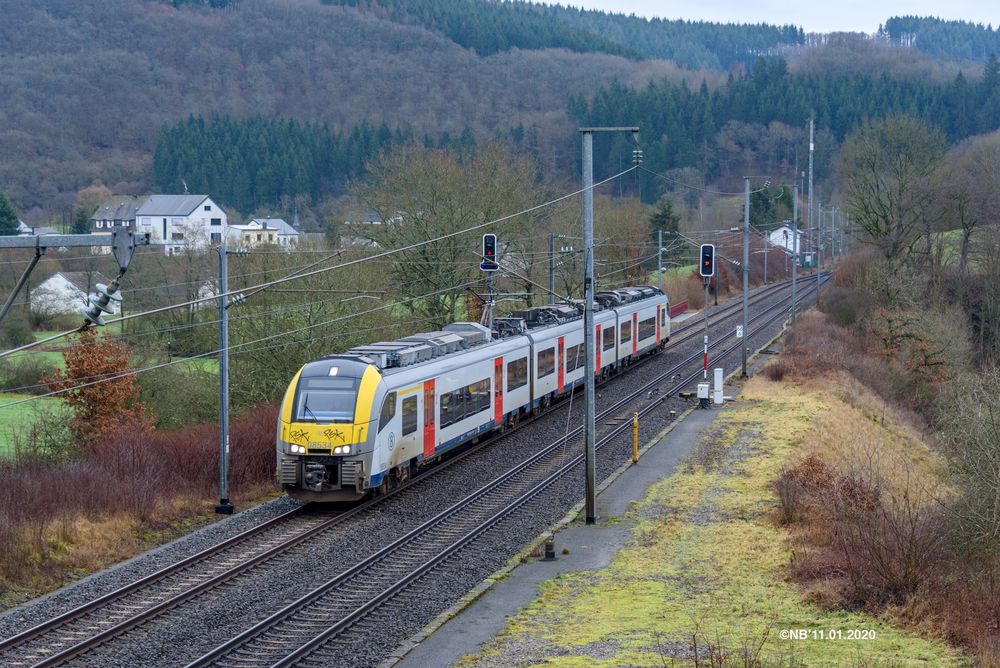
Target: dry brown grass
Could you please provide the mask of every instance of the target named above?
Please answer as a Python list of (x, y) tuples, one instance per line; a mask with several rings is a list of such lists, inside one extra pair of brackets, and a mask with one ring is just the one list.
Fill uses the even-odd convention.
[[(36, 593), (62, 584), (70, 576), (98, 569), (128, 557), (185, 528), (191, 522), (207, 521), (218, 486), (218, 430), (210, 424), (164, 433), (126, 425), (69, 462), (53, 463), (38, 458), (0, 465), (0, 583), (2, 589)], [(272, 492), (275, 407), (258, 407), (232, 420), (230, 485), (237, 500), (248, 501)]]
[(813, 418), (811, 436), (800, 445), (800, 458), (782, 472), (773, 484), (780, 500), (776, 520), (788, 528), (794, 551), (788, 573), (801, 584), (806, 599), (824, 608), (866, 609), (887, 614), (928, 636), (944, 638), (975, 653), (980, 665), (1000, 665), (1000, 558), (971, 560), (955, 537), (949, 509), (957, 497), (944, 456), (930, 446), (928, 421), (912, 411), (907, 377), (883, 355), (873, 354), (850, 329), (833, 324), (823, 313), (809, 312), (799, 319), (788, 338), (785, 353), (764, 371), (773, 382), (793, 383), (806, 391), (821, 391), (827, 408)]

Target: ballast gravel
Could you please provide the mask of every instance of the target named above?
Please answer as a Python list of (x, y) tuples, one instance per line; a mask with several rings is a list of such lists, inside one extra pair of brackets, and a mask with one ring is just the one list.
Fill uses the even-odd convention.
[[(484, 450), (436, 473), (425, 483), (383, 500), (359, 519), (349, 521), (166, 614), (72, 661), (75, 666), (158, 666), (188, 663), (408, 532), (559, 437), (582, 419), (582, 396), (576, 396), (571, 409), (565, 403), (530, 426), (506, 436)], [(460, 598), (564, 514), (580, 499), (579, 476), (570, 475), (482, 536), (458, 556), (411, 587), (391, 605), (334, 648), (330, 660), (339, 666), (374, 666), (403, 641)], [(299, 505), (283, 497), (215, 523), (185, 537), (15, 609), (0, 617), (0, 637), (7, 637), (202, 550)], [(598, 409), (609, 405), (702, 347), (696, 336), (651, 363), (640, 366), (598, 388)], [(631, 452), (631, 431), (622, 434), (598, 453), (598, 480), (608, 477)], [(691, 404), (672, 397), (640, 423), (640, 440), (648, 440), (670, 423), (669, 410), (680, 412)], [(715, 332), (731, 332), (739, 318), (739, 312), (711, 324)], [(778, 322), (746, 343), (752, 347), (763, 345), (781, 326)], [(781, 292), (754, 307), (755, 312), (787, 296)], [(727, 369), (733, 368), (733, 356), (739, 361), (738, 350), (726, 360)]]

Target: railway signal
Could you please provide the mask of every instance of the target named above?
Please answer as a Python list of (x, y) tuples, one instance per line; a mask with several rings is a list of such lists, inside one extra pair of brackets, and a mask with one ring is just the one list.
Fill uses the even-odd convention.
[(700, 254), (701, 260), (699, 268), (699, 272), (702, 277), (709, 278), (715, 275), (715, 248), (714, 244), (702, 244)]
[(486, 271), (497, 271), (499, 267), (496, 254), (497, 248), (497, 235), (492, 233), (483, 234), (482, 245), (482, 253), (481, 270)]

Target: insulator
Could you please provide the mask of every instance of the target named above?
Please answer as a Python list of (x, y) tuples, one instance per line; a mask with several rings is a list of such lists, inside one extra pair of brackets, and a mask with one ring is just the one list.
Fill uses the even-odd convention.
[(114, 314), (114, 309), (110, 306), (108, 297), (100, 297), (96, 294), (92, 293), (88, 296), (88, 301), (91, 306), (91, 310), (96, 313), (98, 310), (110, 314)]
[(81, 306), (79, 310), (86, 320), (95, 325), (100, 326), (106, 325), (106, 323), (100, 315), (100, 311), (90, 306)]
[(108, 286), (98, 283), (96, 286), (96, 290), (99, 294), (103, 295), (112, 301), (121, 302), (122, 298), (120, 290), (117, 290), (113, 293), (109, 292)]

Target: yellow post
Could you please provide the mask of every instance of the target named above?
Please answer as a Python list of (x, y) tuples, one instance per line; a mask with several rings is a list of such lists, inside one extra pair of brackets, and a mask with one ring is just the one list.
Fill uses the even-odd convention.
[(637, 411), (633, 414), (633, 447), (632, 462), (637, 463), (639, 458), (638, 453), (638, 426), (639, 424), (638, 419), (639, 415)]

